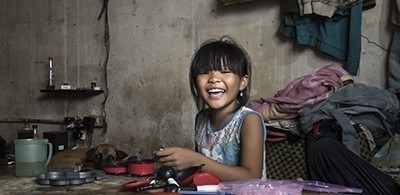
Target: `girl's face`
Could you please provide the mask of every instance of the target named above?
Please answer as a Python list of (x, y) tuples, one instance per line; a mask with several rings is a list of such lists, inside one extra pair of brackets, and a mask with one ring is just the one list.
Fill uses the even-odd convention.
[(237, 95), (243, 90), (247, 87), (248, 81), (248, 75), (244, 76), (241, 78), (237, 75), (228, 70), (224, 70), (220, 71), (211, 71), (202, 73), (198, 75), (196, 79), (197, 89), (198, 93), (202, 99), (210, 108), (215, 109), (222, 109), (228, 107), (235, 109), (237, 105), (236, 103)]

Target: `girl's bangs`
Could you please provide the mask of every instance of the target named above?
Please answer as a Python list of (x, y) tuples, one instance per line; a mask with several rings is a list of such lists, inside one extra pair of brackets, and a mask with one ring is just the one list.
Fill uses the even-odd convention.
[(195, 72), (194, 72), (196, 76), (199, 74), (212, 71), (225, 71), (227, 70), (239, 75), (240, 75), (241, 71), (239, 70), (240, 66), (237, 65), (237, 59), (235, 59), (231, 54), (230, 56), (224, 53), (217, 52), (213, 54), (211, 53), (212, 52), (208, 53), (213, 55), (203, 56), (199, 57), (197, 63)]

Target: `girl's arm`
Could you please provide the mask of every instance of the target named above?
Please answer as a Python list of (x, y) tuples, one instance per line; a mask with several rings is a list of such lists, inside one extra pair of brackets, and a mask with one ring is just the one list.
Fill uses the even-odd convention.
[(252, 113), (246, 116), (243, 122), (241, 130), (241, 143), (240, 162), (240, 166), (232, 166), (220, 163), (209, 158), (201, 154), (185, 148), (175, 147), (166, 148), (155, 152), (155, 155), (160, 156), (165, 156), (160, 158), (160, 161), (164, 163), (165, 166), (172, 166), (174, 169), (179, 171), (187, 168), (204, 164), (203, 171), (212, 173), (218, 176), (223, 181), (232, 181), (248, 179), (260, 179), (262, 175), (263, 163), (264, 142), (263, 135), (263, 124), (260, 117), (256, 114)]

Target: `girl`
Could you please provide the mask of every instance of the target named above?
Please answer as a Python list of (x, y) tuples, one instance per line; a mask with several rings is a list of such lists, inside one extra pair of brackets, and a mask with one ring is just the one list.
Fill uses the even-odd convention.
[(204, 43), (196, 53), (193, 58), (190, 69), (190, 76), (191, 91), (197, 106), (200, 111), (196, 116), (195, 127), (195, 138), (196, 152), (188, 149), (177, 147), (170, 147), (154, 152), (165, 166), (171, 166), (176, 170), (182, 170), (187, 168), (204, 164), (203, 171), (215, 174), (223, 181), (232, 181), (237, 180), (266, 178), (265, 161), (265, 144), (266, 130), (262, 117), (256, 112), (244, 106), (250, 95), (251, 62), (249, 56), (243, 48), (234, 42), (231, 38), (225, 36), (218, 40), (210, 40)]

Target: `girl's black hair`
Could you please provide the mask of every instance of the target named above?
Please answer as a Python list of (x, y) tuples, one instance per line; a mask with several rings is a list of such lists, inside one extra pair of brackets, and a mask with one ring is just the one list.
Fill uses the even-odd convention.
[(242, 91), (242, 97), (238, 94), (237, 98), (239, 105), (245, 105), (249, 98), (251, 86), (251, 61), (249, 56), (247, 52), (238, 44), (231, 38), (227, 36), (222, 36), (219, 40), (211, 39), (203, 43), (201, 47), (197, 51), (193, 57), (191, 64), (189, 76), (191, 93), (196, 103), (197, 108), (200, 110), (204, 108), (205, 104), (199, 96), (197, 91), (196, 80), (197, 76), (202, 73), (212, 71), (221, 71), (227, 69), (240, 76), (240, 78), (246, 75), (249, 77), (248, 87)]

